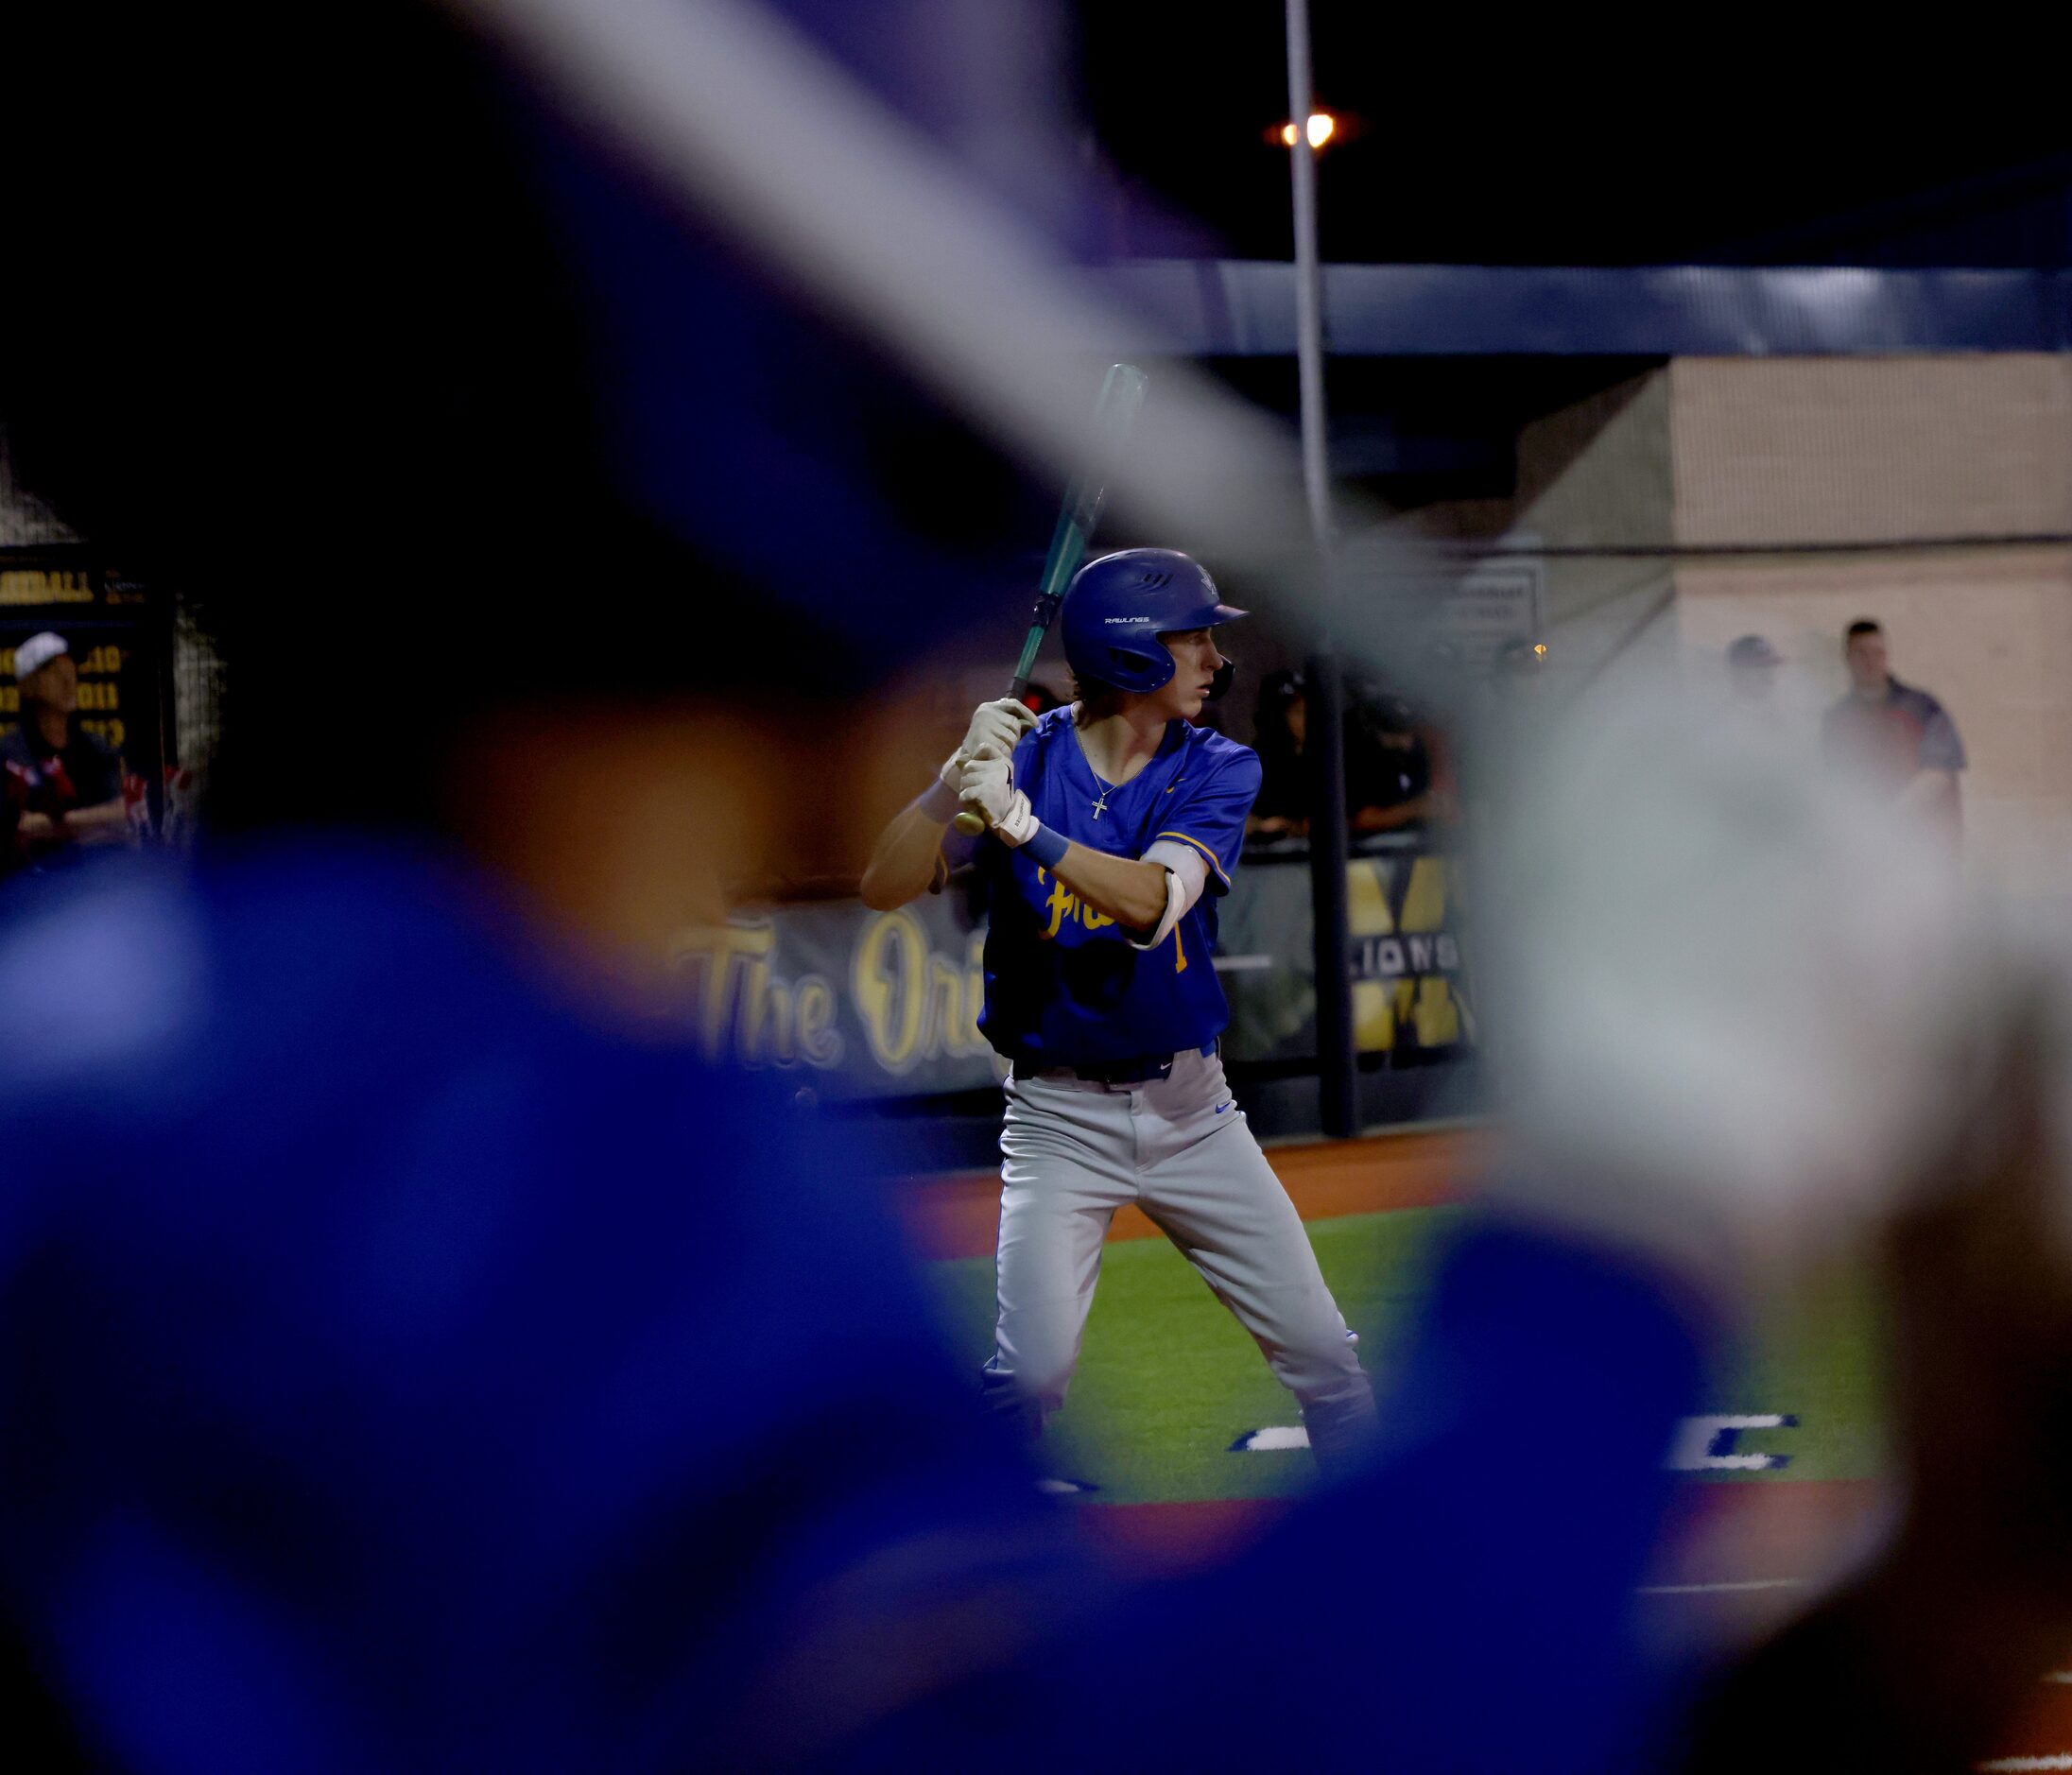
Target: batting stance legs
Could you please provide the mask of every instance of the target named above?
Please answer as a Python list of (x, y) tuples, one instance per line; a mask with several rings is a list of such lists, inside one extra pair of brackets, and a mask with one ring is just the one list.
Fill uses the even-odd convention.
[(1026, 1416), (1034, 1430), (1062, 1404), (1079, 1352), (1108, 1226), (1116, 1208), (1133, 1201), (1165, 1232), (1249, 1333), (1299, 1403), (1316, 1457), (1326, 1468), (1357, 1451), (1374, 1425), (1374, 1401), (1347, 1327), (1323, 1281), (1301, 1220), (1231, 1096), (1218, 1059), (1189, 1050), (1177, 1057), (1169, 1077), (1113, 1086), (1062, 1075), (1010, 1078), (1002, 1144), (1004, 1187), (998, 1249), (996, 1352), (983, 1372), (989, 1398), (998, 1408)]

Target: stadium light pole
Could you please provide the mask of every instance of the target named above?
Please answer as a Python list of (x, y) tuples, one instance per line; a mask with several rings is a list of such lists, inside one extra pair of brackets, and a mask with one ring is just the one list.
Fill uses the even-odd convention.
[(1286, 0), (1289, 116), (1299, 124), (1289, 148), (1296, 276), (1302, 462), (1320, 594), (1313, 651), (1306, 665), (1308, 716), (1304, 750), (1307, 760), (1318, 1064), (1321, 1130), (1332, 1138), (1348, 1138), (1359, 1130), (1358, 1083), (1349, 971), (1348, 863), (1342, 680), (1338, 654), (1337, 571), (1330, 498), (1323, 375), (1322, 294), (1317, 220), (1316, 145), (1304, 126), (1312, 114), (1312, 76), (1307, 0)]

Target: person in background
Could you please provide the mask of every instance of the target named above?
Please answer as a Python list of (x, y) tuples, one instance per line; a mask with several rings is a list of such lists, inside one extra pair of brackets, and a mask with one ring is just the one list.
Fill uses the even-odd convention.
[(22, 720), (0, 740), (0, 757), (10, 779), (10, 800), (17, 811), (14, 855), (20, 863), (46, 866), (76, 853), (75, 847), (126, 843), (131, 833), (123, 793), (123, 766), (119, 754), (105, 740), (78, 725), (78, 673), (64, 637), (46, 630), (30, 637), (15, 648), (14, 663), (22, 707)]
[(1456, 816), (1449, 758), (1442, 736), (1403, 698), (1370, 688), (1355, 709), (1353, 725), (1361, 744), (1348, 747), (1348, 799), (1354, 805), (1350, 822), (1355, 834), (1397, 831), (1453, 821)]
[(1783, 662), (1783, 657), (1764, 636), (1751, 633), (1736, 639), (1727, 649), (1726, 658), (1733, 693), (1737, 699), (1753, 703), (1767, 703), (1772, 699), (1775, 684), (1775, 670)]
[[(1344, 724), (1348, 827), (1355, 835), (1402, 830), (1436, 819), (1451, 819), (1452, 789), (1443, 746), (1429, 726), (1419, 721), (1407, 702), (1355, 681), (1348, 684), (1348, 698), (1355, 704)], [(1303, 765), (1307, 730), (1306, 687), (1300, 672), (1286, 670), (1269, 674), (1262, 685), (1255, 723), (1255, 747), (1263, 766), (1263, 786), (1247, 823), (1247, 837), (1257, 841), (1307, 836), (1309, 784)]]
[(1828, 710), (1822, 724), (1822, 751), (1830, 763), (1855, 767), (1891, 789), (1955, 836), (1960, 828), (1961, 809), (1959, 775), (1968, 765), (1965, 750), (1952, 720), (1938, 699), (1927, 692), (1898, 681), (1890, 670), (1887, 639), (1875, 619), (1863, 618), (1851, 623), (1844, 634), (1844, 654), (1851, 682), (1850, 692)]
[(1290, 669), (1269, 673), (1261, 683), (1255, 719), (1254, 747), (1262, 765), (1262, 785), (1246, 822), (1247, 839), (1276, 839), (1307, 836), (1308, 791), (1301, 762), (1306, 736), (1306, 693), (1302, 674)]
[(20, 824), (26, 802), (26, 784), (10, 771), (0, 770), (0, 879), (4, 879), (18, 868), (22, 860)]

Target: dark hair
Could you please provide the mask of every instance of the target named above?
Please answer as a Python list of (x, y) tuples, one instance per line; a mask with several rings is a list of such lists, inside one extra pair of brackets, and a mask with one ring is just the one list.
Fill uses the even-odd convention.
[(1127, 693), (1120, 688), (1096, 680), (1083, 680), (1075, 672), (1070, 677), (1072, 698), (1080, 704), (1088, 718), (1097, 718), (1112, 713), (1120, 706), (1121, 699)]
[(1882, 627), (1875, 619), (1860, 618), (1850, 623), (1845, 632), (1845, 645), (1862, 635), (1882, 633)]

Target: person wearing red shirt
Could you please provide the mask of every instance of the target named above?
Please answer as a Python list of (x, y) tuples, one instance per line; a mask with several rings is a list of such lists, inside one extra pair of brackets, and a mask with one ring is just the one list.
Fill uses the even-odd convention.
[(1851, 691), (1827, 712), (1822, 724), (1822, 754), (1832, 763), (1845, 764), (1890, 784), (1902, 800), (1923, 810), (1955, 836), (1960, 825), (1960, 774), (1969, 762), (1954, 723), (1939, 700), (1927, 692), (1898, 681), (1890, 670), (1886, 638), (1878, 622), (1865, 618), (1852, 623), (1844, 634), (1844, 649), (1851, 681)]
[(13, 862), (44, 867), (68, 858), (78, 846), (128, 842), (130, 827), (123, 789), (123, 763), (114, 749), (78, 723), (78, 677), (65, 638), (48, 630), (23, 641), (14, 650), (13, 666), (20, 691), (21, 724), (0, 735), (0, 767), (7, 773), (6, 798), (13, 817)]

